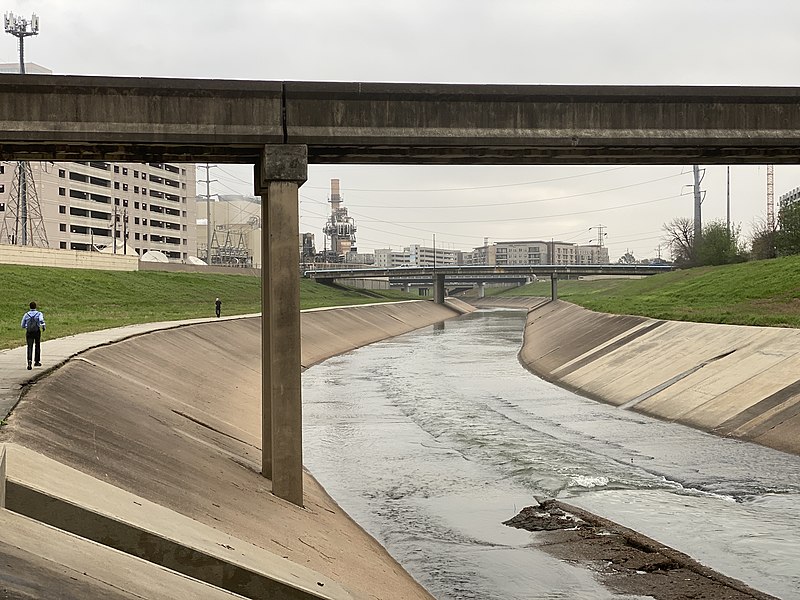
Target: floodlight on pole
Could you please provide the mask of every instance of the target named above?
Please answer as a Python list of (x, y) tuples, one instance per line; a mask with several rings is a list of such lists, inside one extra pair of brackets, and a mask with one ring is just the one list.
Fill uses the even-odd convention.
[(19, 48), (20, 74), (25, 74), (24, 57), (24, 38), (39, 34), (39, 18), (34, 13), (30, 20), (15, 15), (11, 12), (7, 12), (4, 19), (5, 27), (5, 31), (13, 35), (19, 39)]

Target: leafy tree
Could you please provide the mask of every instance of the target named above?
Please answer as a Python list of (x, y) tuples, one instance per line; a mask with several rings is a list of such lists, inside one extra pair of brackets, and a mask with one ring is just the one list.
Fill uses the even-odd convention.
[(729, 232), (726, 222), (722, 220), (714, 220), (705, 224), (702, 229), (702, 237), (696, 251), (697, 265), (721, 265), (745, 261), (744, 249), (739, 241), (741, 227), (737, 225), (732, 225)]
[(776, 237), (776, 245), (778, 254), (785, 255), (800, 254), (800, 202), (795, 202), (782, 208), (779, 213), (779, 230)]
[(768, 223), (764, 219), (754, 222), (751, 237), (751, 249), (750, 258), (754, 260), (760, 260), (774, 258), (776, 257), (776, 244), (777, 232), (769, 227)]
[(693, 224), (693, 220), (683, 217), (677, 217), (662, 226), (665, 236), (664, 241), (670, 250), (673, 262), (676, 266), (683, 267), (695, 266), (695, 254)]
[(634, 255), (628, 249), (625, 254), (621, 256), (618, 260), (618, 264), (636, 264), (637, 261)]

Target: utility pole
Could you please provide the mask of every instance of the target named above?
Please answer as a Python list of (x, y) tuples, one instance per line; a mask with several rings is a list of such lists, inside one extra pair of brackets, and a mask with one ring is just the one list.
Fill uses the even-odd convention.
[(700, 189), (700, 184), (704, 176), (705, 172), (704, 170), (701, 177), (699, 166), (697, 165), (693, 165), (693, 175), (694, 181), (693, 185), (694, 197), (694, 232), (693, 241), (695, 249), (699, 247), (700, 239), (702, 235), (702, 227), (701, 206), (703, 199), (703, 195)]
[(118, 209), (116, 205), (114, 206), (113, 223), (113, 235), (112, 240), (113, 250), (113, 254), (117, 254), (117, 231), (118, 213)]
[(211, 215), (211, 204), (210, 183), (219, 181), (215, 179), (210, 179), (210, 169), (217, 166), (207, 163), (204, 165), (198, 165), (198, 168), (205, 169), (206, 171), (206, 178), (203, 180), (198, 180), (199, 183), (206, 183), (206, 192), (205, 196), (206, 200), (207, 226), (207, 251), (206, 260), (207, 264), (211, 265), (211, 249), (213, 225)]
[(127, 208), (123, 208), (123, 254), (127, 256), (127, 249), (128, 227), (128, 219)]
[(730, 219), (730, 165), (727, 168), (727, 191), (726, 214), (726, 221), (728, 237), (730, 239), (731, 232)]

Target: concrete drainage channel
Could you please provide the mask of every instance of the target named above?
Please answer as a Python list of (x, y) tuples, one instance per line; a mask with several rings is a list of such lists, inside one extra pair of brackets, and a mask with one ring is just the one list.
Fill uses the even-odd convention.
[(307, 599), (356, 600), (356, 596), (333, 581), (315, 572), (239, 540), (213, 540), (212, 533), (209, 537), (218, 551), (214, 552), (148, 529), (142, 525), (101, 513), (27, 484), (6, 476), (8, 462), (15, 455), (7, 456), (6, 447), (0, 449), (0, 511), (6, 510), (132, 556), (227, 591), (256, 600), (276, 599), (285, 600)]

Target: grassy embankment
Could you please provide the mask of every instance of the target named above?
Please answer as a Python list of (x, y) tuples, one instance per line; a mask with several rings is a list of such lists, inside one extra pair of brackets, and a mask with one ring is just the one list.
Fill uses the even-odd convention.
[[(640, 315), (661, 319), (764, 326), (800, 327), (800, 255), (783, 258), (716, 267), (706, 267), (677, 271), (636, 280), (610, 279), (590, 281), (559, 281), (559, 297), (592, 310), (609, 313)], [(550, 284), (549, 279), (503, 292), (498, 295), (550, 296)]]
[[(0, 350), (24, 344), (24, 333), (19, 324), (30, 300), (36, 301), (45, 316), (47, 324), (46, 339), (132, 324), (214, 316), (214, 298), (222, 298), (222, 316), (260, 312), (260, 279), (253, 276), (155, 272), (120, 272), (0, 265)], [(399, 291), (360, 290), (325, 286), (309, 280), (301, 280), (301, 309), (419, 298)]]

